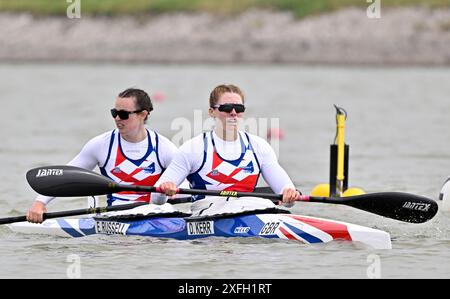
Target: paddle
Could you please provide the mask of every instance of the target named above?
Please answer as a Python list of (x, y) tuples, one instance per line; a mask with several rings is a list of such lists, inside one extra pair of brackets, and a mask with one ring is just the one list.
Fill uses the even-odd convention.
[[(52, 166), (36, 168), (27, 172), (27, 179), (31, 187), (37, 192), (43, 195), (61, 197), (102, 195), (124, 191), (145, 192), (153, 192), (162, 193), (159, 187), (125, 185), (116, 183), (108, 178), (94, 172), (84, 169), (76, 167), (63, 165), (65, 166)], [(394, 192), (385, 192), (383, 193), (374, 193), (342, 198), (301, 196), (297, 201), (313, 202), (346, 205), (382, 216), (402, 221), (413, 223), (420, 223), (425, 222), (433, 218), (438, 210), (438, 206), (436, 202), (425, 197), (406, 193)], [(278, 203), (282, 199), (282, 195), (265, 193), (185, 189), (178, 189), (177, 194), (204, 195), (234, 197), (243, 197), (247, 196), (271, 199), (274, 203)]]
[[(74, 216), (93, 214), (98, 214), (112, 211), (116, 211), (132, 209), (139, 206), (149, 204), (146, 202), (138, 202), (130, 204), (125, 204), (117, 206), (102, 207), (82, 209), (62, 211), (58, 212), (44, 213), (43, 216), (43, 220), (55, 218)], [(13, 223), (27, 221), (26, 216), (13, 216), (15, 217), (0, 218), (0, 225)], [(188, 203), (192, 202), (192, 197), (182, 197), (178, 198), (170, 199), (167, 201), (171, 204), (175, 204)], [(266, 193), (272, 193), (269, 187), (257, 187), (256, 189)]]
[[(80, 215), (95, 214), (108, 212), (113, 211), (128, 210), (139, 206), (149, 204), (146, 202), (136, 202), (136, 203), (120, 205), (115, 206), (103, 207), (92, 208), (72, 210), (56, 212), (46, 213), (43, 214), (43, 220), (54, 218), (74, 216)], [(14, 217), (0, 218), (0, 225), (12, 223), (17, 222), (27, 221), (26, 216), (16, 216)]]

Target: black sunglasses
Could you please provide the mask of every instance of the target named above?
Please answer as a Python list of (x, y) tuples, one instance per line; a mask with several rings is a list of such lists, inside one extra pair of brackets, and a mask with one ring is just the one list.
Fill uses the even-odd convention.
[(232, 112), (233, 108), (236, 112), (237, 113), (241, 113), (245, 112), (246, 107), (242, 104), (224, 104), (220, 105), (216, 105), (211, 108), (218, 108), (219, 111), (228, 113)]
[(118, 115), (121, 120), (125, 120), (128, 119), (130, 114), (137, 113), (144, 111), (146, 109), (142, 109), (134, 111), (118, 110), (114, 108), (110, 110), (111, 112), (112, 117), (115, 118), (116, 118)]

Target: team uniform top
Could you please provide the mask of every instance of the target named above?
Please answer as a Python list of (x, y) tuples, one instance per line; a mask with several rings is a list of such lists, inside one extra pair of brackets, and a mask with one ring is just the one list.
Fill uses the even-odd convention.
[[(229, 190), (245, 192), (252, 192), (256, 186), (260, 175), (261, 175), (275, 193), (282, 193), (283, 189), (288, 187), (296, 189), (288, 175), (279, 164), (273, 148), (263, 139), (254, 135), (239, 131), (237, 141), (224, 141), (213, 131), (199, 135), (183, 144), (179, 149), (171, 163), (156, 184), (158, 186), (164, 182), (173, 181), (178, 187), (186, 177), (191, 188), (209, 190)], [(196, 196), (194, 200), (202, 199), (202, 196)]]
[[(170, 163), (177, 149), (175, 145), (167, 138), (151, 130), (147, 130), (147, 138), (140, 142), (136, 143), (132, 143), (123, 139), (117, 129), (102, 134), (91, 139), (74, 159), (67, 164), (70, 165), (92, 170), (97, 166), (100, 168), (101, 173), (118, 183), (134, 185), (140, 185), (153, 186)], [(149, 202), (150, 198), (150, 194), (146, 193), (126, 192), (120, 192), (114, 194), (108, 195), (108, 205), (123, 203), (130, 201), (142, 201)], [(55, 197), (50, 197), (39, 195), (37, 200), (47, 204)]]

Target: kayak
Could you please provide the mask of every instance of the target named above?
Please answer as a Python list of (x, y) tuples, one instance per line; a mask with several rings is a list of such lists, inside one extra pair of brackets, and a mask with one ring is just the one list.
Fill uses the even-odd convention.
[(256, 237), (274, 239), (294, 240), (302, 243), (311, 244), (327, 243), (336, 240), (343, 240), (366, 245), (376, 249), (392, 249), (390, 234), (384, 231), (344, 222), (300, 215), (290, 214), (286, 211), (275, 209), (265, 209), (258, 211), (250, 211), (209, 216), (184, 217), (183, 213), (179, 212), (132, 217), (127, 216), (121, 217), (97, 217), (54, 219), (49, 219), (40, 224), (35, 224), (24, 222), (10, 224), (9, 228), (15, 232), (37, 234), (43, 234), (67, 237), (80, 237), (97, 234), (114, 235), (141, 236), (185, 240), (209, 237)]
[(441, 189), (439, 196), (439, 200), (442, 200), (441, 211), (447, 212), (450, 212), (450, 176), (444, 183)]

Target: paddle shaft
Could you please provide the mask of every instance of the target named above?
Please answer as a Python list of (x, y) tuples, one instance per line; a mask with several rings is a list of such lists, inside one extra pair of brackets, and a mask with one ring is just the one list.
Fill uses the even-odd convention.
[[(335, 204), (350, 206), (362, 210), (382, 216), (406, 222), (415, 223), (420, 223), (425, 222), (434, 217), (438, 210), (438, 206), (436, 202), (425, 197), (406, 193), (396, 192), (384, 192), (367, 194), (348, 197), (316, 197), (304, 195), (299, 196), (295, 201)], [(184, 194), (210, 196), (241, 197), (259, 197), (269, 199), (276, 204), (279, 204), (282, 199), (282, 195), (278, 194), (274, 194), (251, 192), (204, 190), (178, 188), (176, 194)], [(137, 191), (163, 193), (159, 187), (131, 186), (125, 186), (116, 184), (116, 188), (121, 191)]]
[[(45, 213), (43, 215), (43, 220), (55, 218), (66, 217), (81, 215), (96, 214), (114, 211), (127, 210), (140, 206), (149, 204), (146, 202), (135, 202), (137, 203), (128, 204), (113, 206), (92, 208), (72, 210), (55, 212)], [(26, 216), (17, 216), (15, 217), (0, 218), (0, 225), (12, 223), (17, 222), (27, 221)]]
[[(43, 213), (43, 220), (48, 219), (63, 217), (76, 216), (81, 215), (96, 214), (113, 211), (128, 210), (142, 205), (149, 204), (146, 202), (136, 202), (136, 203), (105, 207), (90, 208), (64, 211), (57, 212)], [(0, 225), (13, 223), (27, 221), (26, 216), (16, 216), (12, 217), (0, 218)], [(168, 202), (172, 204), (191, 203), (193, 198), (189, 197), (178, 197), (180, 198), (169, 199)], [(268, 187), (259, 187), (255, 189), (262, 191), (260, 194), (268, 194)], [(155, 188), (153, 187), (143, 187), (146, 188)], [(155, 192), (154, 190), (150, 192)]]
[[(236, 197), (259, 197), (268, 199), (272, 199), (272, 201), (277, 202), (282, 199), (282, 195), (278, 194), (271, 193), (255, 192), (250, 192), (224, 191), (209, 190), (195, 189), (189, 189), (177, 188), (176, 194), (196, 195), (207, 196), (213, 196)], [(139, 192), (160, 193), (164, 193), (160, 187), (144, 186), (123, 185), (119, 184), (111, 184), (111, 191), (115, 192), (130, 191)]]

